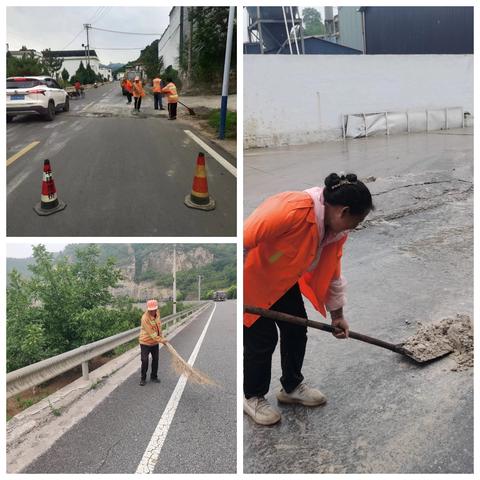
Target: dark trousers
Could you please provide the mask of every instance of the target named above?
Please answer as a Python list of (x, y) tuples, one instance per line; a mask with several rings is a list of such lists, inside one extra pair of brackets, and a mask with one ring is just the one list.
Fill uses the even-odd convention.
[(140, 110), (142, 99), (142, 97), (134, 97), (134, 108), (138, 110)]
[(154, 109), (163, 109), (162, 100), (163, 95), (159, 92), (154, 92)]
[[(285, 391), (290, 394), (304, 379), (301, 371), (305, 353), (307, 338), (307, 327), (295, 325), (284, 322), (272, 320), (261, 316), (250, 328), (244, 327), (244, 393), (246, 398), (257, 396), (265, 396), (269, 389), (271, 378), (271, 368), (272, 356), (277, 344), (278, 338), (277, 326), (280, 332), (280, 349), (282, 374), (280, 381)], [(285, 293), (270, 309), (306, 318), (306, 312), (298, 284), (296, 284)]]
[(127, 91), (127, 93), (126, 94), (128, 103), (131, 103), (132, 99), (132, 93), (131, 93)]
[(150, 346), (141, 344), (141, 379), (145, 381), (147, 373), (149, 360), (149, 354), (152, 354), (151, 378), (157, 378), (158, 372), (159, 344)]
[(168, 108), (169, 118), (171, 119), (175, 119), (177, 115), (177, 103), (168, 103)]

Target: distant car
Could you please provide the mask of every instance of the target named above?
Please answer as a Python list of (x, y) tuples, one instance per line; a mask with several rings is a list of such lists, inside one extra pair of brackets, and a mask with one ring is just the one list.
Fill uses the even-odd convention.
[(18, 115), (33, 114), (38, 114), (44, 117), (45, 120), (52, 121), (55, 117), (56, 112), (62, 110), (66, 112), (69, 110), (69, 95), (53, 78), (46, 76), (27, 76), (23, 77), (11, 77), (7, 78), (7, 88), (6, 107), (7, 123), (12, 121), (13, 117)]
[(215, 291), (213, 297), (214, 301), (225, 301), (227, 298), (227, 296), (225, 292), (223, 291)]

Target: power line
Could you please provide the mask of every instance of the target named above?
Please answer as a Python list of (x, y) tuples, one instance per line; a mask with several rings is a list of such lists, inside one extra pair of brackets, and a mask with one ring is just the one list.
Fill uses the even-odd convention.
[(120, 48), (115, 47), (111, 48), (105, 48), (95, 47), (91, 49), (100, 50), (142, 50), (146, 47), (142, 46), (144, 47), (138, 47)]
[(159, 33), (149, 33), (129, 32), (119, 31), (104, 29), (96, 27), (91, 27), (91, 29), (107, 32), (120, 34), (133, 35), (155, 36), (160, 36), (163, 34)]
[(85, 30), (82, 28), (70, 42), (61, 49), (62, 51), (64, 50), (75, 41), (80, 34)]

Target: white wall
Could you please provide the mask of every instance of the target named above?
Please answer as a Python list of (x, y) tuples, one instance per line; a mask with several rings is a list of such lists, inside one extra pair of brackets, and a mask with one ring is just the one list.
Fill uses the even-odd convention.
[[(83, 56), (81, 57), (65, 57), (61, 67), (59, 73), (65, 68), (69, 73), (70, 77), (75, 74), (79, 67), (81, 62), (83, 62), (84, 67), (87, 67), (87, 58)], [(93, 71), (98, 74), (100, 66), (99, 68), (100, 63), (97, 57), (90, 57), (90, 65)]]
[(306, 55), (302, 56), (276, 55), (244, 55), (244, 140), (246, 148), (294, 144), (300, 144), (338, 139), (342, 136), (341, 114), (393, 111), (404, 112), (408, 110), (440, 108), (460, 106), (473, 114), (473, 55)]
[(173, 7), (170, 13), (170, 20), (169, 25), (163, 34), (159, 42), (158, 49), (158, 56), (163, 56), (164, 68), (167, 68), (170, 64), (174, 69), (178, 69), (178, 64), (180, 40), (180, 11), (181, 7)]

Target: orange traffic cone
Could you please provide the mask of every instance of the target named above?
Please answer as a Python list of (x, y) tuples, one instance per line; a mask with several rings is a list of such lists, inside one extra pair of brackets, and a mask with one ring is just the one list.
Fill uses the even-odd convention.
[(50, 215), (66, 208), (66, 204), (58, 200), (52, 171), (50, 166), (50, 162), (47, 158), (44, 162), (43, 177), (42, 184), (41, 201), (33, 207), (37, 214), (43, 216)]
[(194, 176), (191, 194), (187, 195), (184, 203), (189, 207), (204, 210), (213, 210), (215, 207), (215, 200), (209, 196), (206, 172), (205, 157), (203, 153), (199, 153), (197, 159), (195, 176)]

